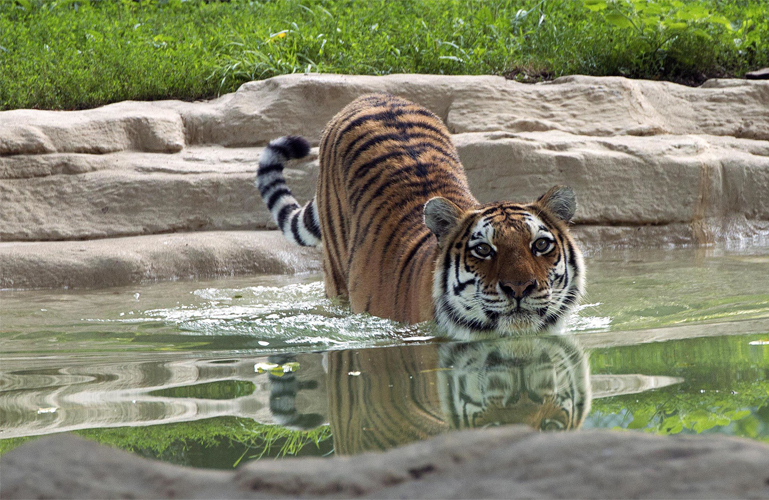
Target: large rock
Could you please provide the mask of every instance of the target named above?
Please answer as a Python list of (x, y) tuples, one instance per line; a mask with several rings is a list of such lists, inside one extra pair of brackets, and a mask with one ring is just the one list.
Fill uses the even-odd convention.
[(28, 498), (307, 498), (717, 498), (765, 498), (769, 496), (769, 446), (762, 443), (718, 436), (663, 437), (631, 432), (588, 431), (565, 434), (538, 434), (520, 426), (456, 432), (382, 453), (367, 453), (360, 456), (252, 462), (232, 472), (193, 469), (155, 462), (66, 435), (42, 438), (3, 455), (0, 471), (0, 497), (5, 499)]
[[(454, 138), (475, 194), (483, 202), (505, 199), (530, 200), (558, 182), (571, 185), (577, 191), (580, 205), (574, 222), (581, 225), (614, 227), (661, 226), (681, 223), (690, 227), (673, 242), (718, 239), (718, 229), (729, 217), (762, 222), (769, 221), (769, 142), (720, 137), (665, 135), (654, 139), (632, 136), (588, 137), (553, 131), (549, 132), (499, 132), (455, 134)], [(195, 147), (171, 156), (125, 151), (108, 155), (61, 154), (8, 156), (0, 158), (1, 188), (7, 210), (0, 225), (0, 240), (9, 241), (85, 239), (184, 231), (274, 228), (272, 220), (253, 184), (255, 166), (262, 148)], [(286, 175), (298, 199), (310, 199), (317, 179), (317, 150), (305, 161), (291, 163)]]
[(501, 131), (522, 132), (555, 130), (586, 136), (688, 134), (726, 136), (769, 141), (769, 116), (764, 112), (769, 103), (769, 85), (765, 82), (738, 80), (711, 80), (698, 89), (669, 83), (608, 77), (567, 76), (548, 83), (528, 85), (492, 76), (393, 75), (380, 77), (336, 75), (289, 75), (245, 84), (232, 96), (212, 103), (207, 109), (184, 103), (166, 103), (167, 107), (178, 110), (184, 119), (189, 143), (212, 143), (232, 146), (263, 145), (276, 135), (301, 133), (316, 143), (326, 123), (339, 109), (361, 94), (372, 92), (389, 92), (421, 103), (441, 117), (453, 133)]
[(15, 110), (3, 112), (0, 118), (0, 155), (41, 154), (70, 152), (94, 154), (102, 154), (127, 150), (143, 151), (159, 153), (174, 153), (182, 150), (185, 145), (184, 123), (178, 113), (149, 104), (128, 101), (90, 110), (74, 112), (65, 112), (30, 110)]
[[(558, 182), (574, 185), (581, 203), (575, 222), (593, 228), (584, 234), (599, 241), (604, 234), (628, 235), (639, 226), (673, 226), (671, 231), (651, 231), (660, 236), (652, 243), (707, 242), (752, 231), (765, 231), (769, 223), (769, 81), (713, 80), (696, 89), (663, 82), (572, 76), (544, 84), (526, 85), (491, 76), (396, 75), (384, 77), (325, 75), (291, 75), (245, 84), (237, 92), (209, 102), (124, 102), (89, 111), (61, 112), (21, 110), (0, 113), (0, 191), (3, 206), (0, 240), (13, 241), (85, 239), (182, 231), (238, 230), (274, 227), (252, 183), (260, 148), (275, 136), (300, 133), (316, 143), (328, 118), (360, 94), (385, 90), (422, 103), (442, 117), (453, 133), (475, 194), (481, 200), (530, 200)], [(318, 165), (312, 159), (293, 165), (288, 177), (299, 199), (309, 199), (314, 189)]]
[[(0, 193), (5, 208), (0, 225), (0, 241), (62, 240), (104, 238), (186, 231), (248, 230), (275, 226), (254, 185), (256, 165), (262, 148), (245, 148), (229, 149), (214, 146), (205, 148), (191, 147), (173, 155), (126, 151), (105, 155), (70, 154), (24, 155), (0, 157)], [(308, 199), (314, 191), (317, 169), (311, 158), (287, 169), (286, 176), (299, 198)]]

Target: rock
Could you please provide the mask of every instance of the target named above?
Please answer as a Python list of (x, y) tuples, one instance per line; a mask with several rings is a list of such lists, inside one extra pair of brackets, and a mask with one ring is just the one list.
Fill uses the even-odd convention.
[(179, 114), (148, 103), (127, 101), (90, 110), (69, 112), (30, 110), (13, 110), (0, 113), (0, 155), (33, 154), (72, 152), (94, 154), (102, 154), (119, 151), (130, 150), (164, 153), (179, 152), (185, 145), (184, 124)]
[(316, 143), (325, 124), (338, 110), (361, 94), (372, 92), (389, 92), (423, 104), (444, 120), (453, 133), (501, 131), (522, 132), (555, 130), (586, 136), (686, 134), (726, 136), (769, 140), (769, 117), (762, 111), (769, 103), (769, 87), (766, 83), (741, 80), (711, 80), (701, 87), (693, 88), (669, 83), (610, 77), (568, 76), (546, 83), (530, 85), (492, 76), (391, 75), (383, 77), (312, 74), (279, 76), (268, 80), (245, 83), (230, 99), (212, 104), (221, 115), (216, 127), (211, 126), (211, 110), (184, 103), (166, 105), (181, 112), (186, 125), (189, 142), (222, 144), (230, 146), (263, 145), (275, 136), (300, 133)]
[(624, 136), (604, 137), (584, 137), (556, 131), (512, 133), (504, 132), (458, 134), (454, 136), (473, 191), (482, 202), (504, 199), (526, 200), (544, 192), (553, 185), (561, 183), (571, 185), (577, 193), (579, 207), (574, 221), (578, 224), (603, 225), (657, 225), (683, 223), (731, 214), (749, 216), (754, 219), (769, 221), (769, 142), (746, 141), (727, 137), (711, 137), (706, 140), (696, 136), (666, 135), (657, 137), (652, 141), (645, 137)]
[(765, 68), (746, 73), (745, 77), (748, 79), (757, 80), (764, 80), (769, 79), (769, 68)]
[[(0, 226), (0, 241), (66, 240), (103, 238), (188, 231), (249, 230), (275, 226), (254, 185), (255, 171), (261, 148), (226, 149), (216, 146), (207, 148), (191, 147), (173, 155), (127, 151), (102, 155), (71, 154), (23, 155), (0, 157), (0, 193), (5, 211)], [(317, 176), (317, 165), (311, 156), (307, 161), (293, 165), (285, 173), (298, 198), (307, 199), (312, 196)]]
[[(674, 239), (654, 239), (659, 243), (711, 242), (730, 235), (718, 230), (728, 216), (761, 222), (769, 221), (769, 142), (720, 137), (667, 135), (650, 138), (623, 135), (611, 137), (578, 136), (558, 131), (544, 132), (496, 132), (455, 134), (455, 140), (473, 191), (481, 202), (508, 199), (528, 202), (558, 183), (570, 184), (578, 194), (579, 207), (575, 220), (576, 224), (604, 228), (684, 225), (672, 231)], [(275, 227), (252, 181), (261, 148), (190, 147), (175, 155), (123, 152), (106, 155), (56, 154), (0, 157), (0, 191), (8, 208), (0, 225), (0, 240), (13, 241), (86, 239), (186, 231), (250, 230)], [(307, 201), (313, 194), (317, 177), (316, 149), (307, 161), (294, 162), (286, 172), (296, 198)], [(603, 239), (590, 237), (590, 243), (601, 243)]]
[[(422, 103), (440, 116), (452, 132), (474, 193), (482, 202), (501, 200), (529, 201), (556, 184), (571, 184), (579, 199), (575, 232), (585, 247), (709, 243), (769, 233), (769, 113), (769, 81), (710, 80), (697, 89), (664, 82), (572, 76), (532, 86), (492, 76), (393, 75), (381, 77), (334, 75), (288, 75), (242, 85), (239, 91), (208, 102), (125, 102), (85, 111), (61, 112), (22, 110), (0, 112), (0, 241), (62, 241), (201, 231), (248, 231), (275, 227), (253, 184), (258, 157), (268, 140), (284, 134), (303, 134), (316, 144), (328, 119), (361, 93), (388, 91)], [(316, 148), (309, 158), (290, 164), (286, 175), (297, 199), (304, 201), (313, 197), (317, 176)], [(63, 281), (52, 277), (52, 287)]]
[(741, 498), (768, 497), (769, 446), (763, 443), (720, 436), (657, 436), (633, 432), (585, 431), (564, 434), (531, 432), (527, 427), (511, 427), (455, 432), (385, 452), (343, 457), (250, 462), (233, 472), (194, 469), (156, 462), (67, 435), (47, 437), (25, 444), (2, 457), (0, 496), (5, 499), (24, 498), (275, 498), (297, 497), (316, 498)]
[(83, 241), (25, 243), (21, 242), (0, 243), (0, 289), (15, 288), (72, 288), (118, 286), (157, 280), (214, 278), (248, 274), (284, 274), (302, 272), (321, 272), (318, 249), (290, 245), (278, 231), (227, 231), (156, 235)]
[[(0, 498), (175, 498), (239, 498), (222, 494), (217, 490), (225, 486), (222, 473), (202, 470), (192, 478), (189, 470), (159, 462), (151, 462), (129, 453), (120, 451), (69, 435), (63, 434), (55, 437), (43, 438), (13, 451), (2, 457)], [(227, 488), (231, 494), (233, 489)]]

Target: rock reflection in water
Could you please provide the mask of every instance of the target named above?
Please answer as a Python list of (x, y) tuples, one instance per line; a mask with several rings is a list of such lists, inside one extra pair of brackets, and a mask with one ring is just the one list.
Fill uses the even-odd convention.
[(94, 360), (90, 363), (76, 364), (70, 366), (40, 367), (41, 361), (28, 360), (29, 368), (14, 370), (16, 360), (4, 362), (0, 378), (0, 438), (40, 435), (81, 429), (162, 424), (222, 416), (239, 416), (253, 418), (269, 418), (268, 404), (262, 393), (255, 391), (252, 395), (230, 399), (188, 397), (184, 398), (153, 395), (164, 390), (193, 386), (197, 384), (254, 379), (252, 360), (238, 360), (231, 364), (220, 364), (207, 360), (185, 359), (173, 359), (160, 361), (114, 361)]

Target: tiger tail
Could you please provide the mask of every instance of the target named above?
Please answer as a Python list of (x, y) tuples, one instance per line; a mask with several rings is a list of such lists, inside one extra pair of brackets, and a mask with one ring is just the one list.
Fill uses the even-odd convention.
[(307, 156), (310, 150), (310, 145), (304, 138), (297, 136), (284, 136), (270, 142), (260, 156), (255, 184), (278, 227), (288, 240), (300, 246), (318, 246), (322, 243), (319, 219), (315, 197), (302, 207), (293, 196), (286, 182), (283, 172), (286, 162), (291, 159), (298, 159)]

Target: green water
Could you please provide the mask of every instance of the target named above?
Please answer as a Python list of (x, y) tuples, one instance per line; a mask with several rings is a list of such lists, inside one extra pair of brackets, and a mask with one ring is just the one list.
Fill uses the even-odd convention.
[(366, 315), (351, 315), (344, 305), (325, 300), (320, 276), (242, 278), (207, 282), (174, 282), (90, 291), (0, 291), (0, 454), (36, 436), (70, 431), (159, 460), (205, 467), (228, 468), (248, 460), (270, 457), (345, 454), (387, 448), (456, 429), (522, 423), (544, 430), (584, 428), (626, 428), (657, 433), (721, 433), (763, 440), (769, 439), (769, 248), (749, 245), (731, 248), (606, 251), (588, 257), (588, 295), (563, 336), (461, 344), (437, 341), (430, 325), (405, 326)]

